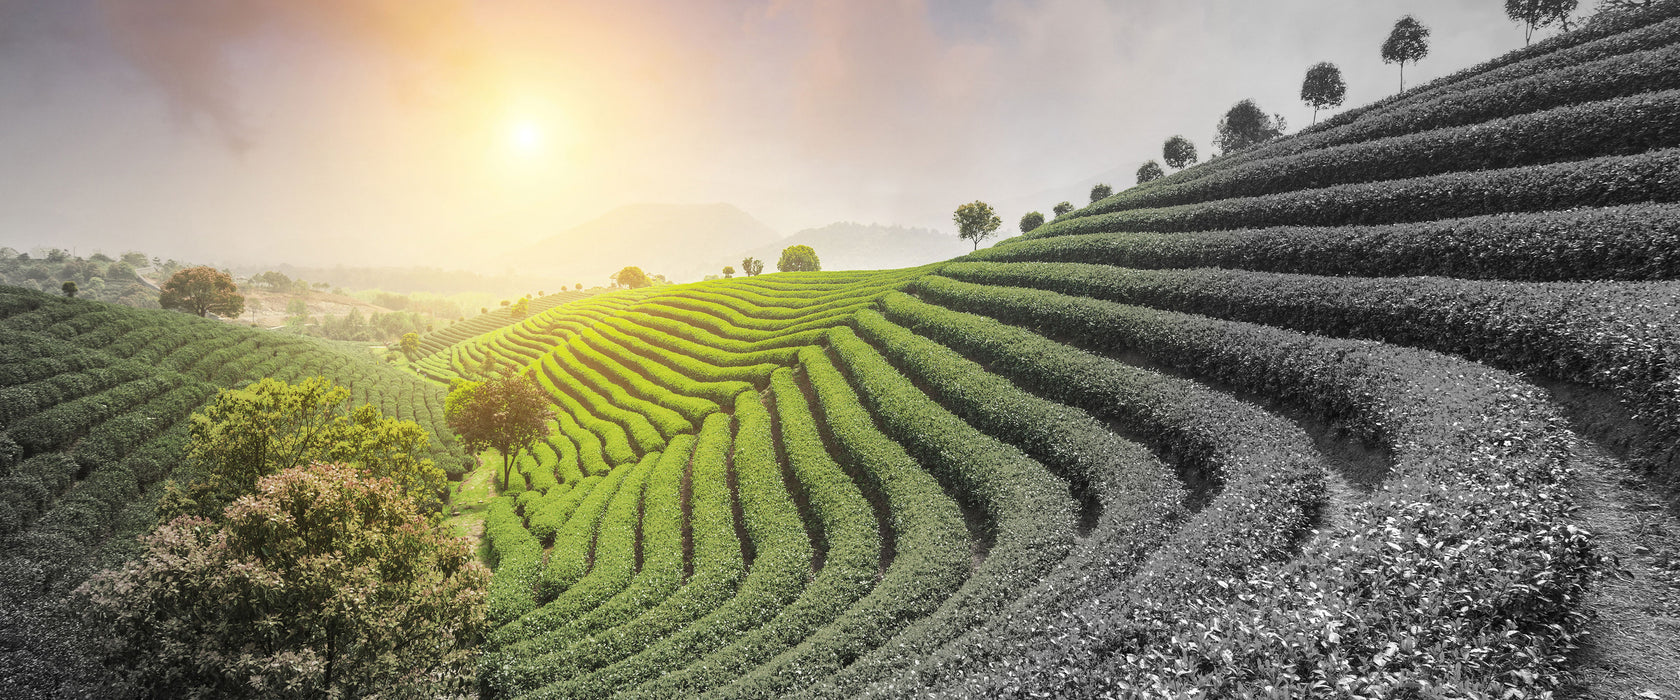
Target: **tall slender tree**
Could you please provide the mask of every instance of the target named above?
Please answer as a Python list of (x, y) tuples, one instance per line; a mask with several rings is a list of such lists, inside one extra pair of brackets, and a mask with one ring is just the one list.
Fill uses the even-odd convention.
[(1400, 79), (1401, 91), (1404, 91), (1404, 64), (1409, 61), (1415, 64), (1428, 55), (1428, 39), (1430, 35), (1430, 29), (1420, 23), (1412, 15), (1405, 15), (1396, 22), (1390, 34), (1381, 47), (1382, 60), (1386, 63), (1398, 63), (1400, 67)]
[(1569, 16), (1578, 7), (1578, 0), (1505, 0), (1505, 12), (1510, 19), (1523, 24), (1525, 31), (1525, 46), (1529, 44), (1536, 30), (1554, 24), (1564, 24), (1566, 30)]
[(988, 203), (977, 201), (961, 205), (953, 213), (953, 220), (957, 227), (959, 239), (972, 241), (976, 251), (979, 242), (995, 234), (1003, 222)]
[(1340, 70), (1334, 63), (1321, 62), (1309, 68), (1301, 88), (1301, 99), (1314, 109), (1313, 123), (1316, 124), (1316, 116), (1320, 109), (1340, 106), (1344, 101), (1346, 93), (1346, 86)]

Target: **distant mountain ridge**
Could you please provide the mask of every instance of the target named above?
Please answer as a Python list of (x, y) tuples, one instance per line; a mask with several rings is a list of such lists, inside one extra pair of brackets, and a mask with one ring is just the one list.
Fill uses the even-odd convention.
[(945, 260), (971, 251), (972, 245), (959, 239), (955, 235), (924, 228), (850, 222), (838, 222), (827, 226), (802, 230), (783, 239), (743, 251), (730, 262), (720, 263), (738, 266), (740, 259), (751, 255), (765, 261), (766, 271), (773, 271), (782, 249), (795, 245), (809, 245), (816, 251), (824, 270), (867, 270), (912, 267)]
[(710, 264), (721, 251), (756, 249), (781, 239), (780, 234), (732, 204), (709, 204), (637, 204), (620, 207), (586, 223), (504, 256), (498, 263), (520, 273), (575, 278), (588, 286), (605, 283), (607, 277), (625, 266), (634, 265), (651, 274), (662, 274), (674, 281), (693, 281), (719, 270), (726, 263)]

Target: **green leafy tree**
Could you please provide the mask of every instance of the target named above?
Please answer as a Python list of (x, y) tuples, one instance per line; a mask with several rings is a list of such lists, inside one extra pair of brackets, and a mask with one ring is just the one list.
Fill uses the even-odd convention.
[(1074, 209), (1073, 205), (1068, 201), (1064, 201), (1057, 204), (1053, 207), (1053, 213), (1056, 218), (1059, 218), (1073, 211)]
[(528, 374), (497, 374), (491, 369), (484, 369), (491, 377), (483, 382), (463, 382), (456, 385), (446, 397), (445, 413), (448, 424), (473, 452), (494, 448), (502, 457), (502, 486), (506, 488), (518, 456), (529, 449), (547, 433), (548, 424), (554, 417), (547, 397)]
[(1252, 99), (1244, 99), (1231, 107), (1216, 126), (1217, 134), (1215, 144), (1223, 153), (1231, 153), (1279, 136), (1286, 130), (1286, 124), (1280, 115), (1268, 116)]
[(1141, 184), (1162, 178), (1165, 174), (1160, 164), (1153, 160), (1151, 160), (1141, 165), (1136, 174), (1137, 183)]
[(580, 291), (584, 288), (583, 287), (582, 283), (576, 283), (575, 286), (575, 290)]
[(1522, 23), (1525, 28), (1525, 46), (1529, 44), (1536, 30), (1554, 24), (1563, 24), (1566, 31), (1568, 18), (1577, 8), (1579, 0), (1505, 0), (1505, 12), (1511, 20)]
[(953, 219), (958, 231), (959, 239), (972, 241), (976, 251), (979, 242), (994, 235), (1003, 222), (988, 203), (977, 201), (961, 205), (954, 212)]
[(729, 279), (733, 277), (736, 269), (732, 266), (724, 266), (722, 269), (723, 276), (725, 279)]
[(181, 269), (174, 273), (161, 288), (159, 302), (163, 309), (181, 310), (203, 317), (208, 313), (231, 318), (241, 315), (244, 309), (244, 297), (239, 295), (230, 275), (207, 266), (200, 266)]
[(1340, 70), (1334, 63), (1320, 62), (1310, 67), (1307, 72), (1301, 90), (1301, 100), (1314, 109), (1313, 123), (1315, 124), (1318, 110), (1340, 106), (1344, 101), (1346, 93), (1346, 86)]
[(820, 261), (814, 249), (807, 245), (796, 245), (785, 248), (781, 253), (777, 266), (778, 271), (784, 272), (801, 271), (821, 271)]
[(649, 277), (641, 268), (634, 266), (626, 266), (610, 277), (620, 286), (630, 288), (644, 288), (652, 285), (652, 281)]
[(1428, 54), (1428, 39), (1430, 35), (1430, 29), (1420, 23), (1412, 15), (1406, 15), (1396, 22), (1390, 34), (1381, 46), (1381, 56), (1384, 63), (1398, 63), (1400, 67), (1400, 90), (1404, 92), (1404, 66), (1408, 61), (1415, 64)]
[(253, 491), (219, 512), (219, 522), (183, 514), (144, 538), (139, 556), (124, 567), (95, 575), (77, 591), (90, 627), (101, 630), (102, 653), (131, 688), (108, 688), (114, 696), (255, 698), (462, 697), (474, 691), (475, 647), (487, 630), (486, 593), (490, 575), (467, 542), (430, 523), (396, 484), (346, 465), (316, 464), (291, 467), (260, 479)]
[(150, 263), (146, 255), (138, 252), (131, 251), (121, 254), (120, 261), (127, 263), (130, 267), (139, 268), (147, 267)]
[(314, 462), (348, 463), (373, 478), (390, 478), (424, 509), (437, 510), (445, 483), (444, 473), (423, 456), (431, 438), (418, 424), (385, 417), (373, 406), (348, 407), (350, 391), (318, 376), (292, 384), (268, 377), (242, 389), (226, 389), (189, 419), (188, 477), (169, 483), (159, 509), (169, 516), (185, 514), (211, 518), (236, 499), (251, 492), (259, 480), (284, 470)]
[(1090, 202), (1094, 203), (1110, 196), (1113, 192), (1112, 187), (1107, 184), (1098, 184), (1092, 187), (1090, 194)]
[(1022, 216), (1019, 225), (1019, 230), (1024, 234), (1030, 232), (1043, 225), (1045, 219), (1041, 212), (1033, 211)]
[(277, 271), (267, 271), (253, 276), (251, 280), (252, 284), (260, 284), (268, 287), (274, 290), (283, 290), (292, 288), (294, 281), (286, 275)]
[(61, 288), (62, 293), (67, 297), (73, 298), (77, 295), (79, 288), (76, 282), (67, 280), (62, 283)]
[(409, 332), (403, 334), (400, 341), (400, 347), (402, 352), (406, 358), (412, 361), (418, 352), (420, 343), (419, 334), (415, 332)]
[(287, 302), (286, 311), (288, 315), (295, 316), (301, 316), (308, 314), (308, 308), (307, 304), (303, 299), (297, 298), (292, 298)]
[(1167, 165), (1176, 169), (1181, 169), (1197, 162), (1198, 158), (1197, 150), (1191, 141), (1180, 135), (1175, 135), (1163, 143), (1163, 160)]
[(745, 257), (742, 262), (742, 272), (747, 276), (754, 276), (762, 274), (764, 265), (763, 261), (754, 257)]
[(528, 316), (530, 311), (530, 299), (526, 297), (522, 297), (513, 304), (510, 308), (510, 314), (513, 319), (522, 319)]

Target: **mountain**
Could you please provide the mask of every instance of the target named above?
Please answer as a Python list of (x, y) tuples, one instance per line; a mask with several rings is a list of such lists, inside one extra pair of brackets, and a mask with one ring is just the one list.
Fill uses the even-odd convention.
[(781, 237), (769, 227), (731, 204), (718, 203), (698, 205), (676, 204), (638, 204), (619, 207), (602, 216), (503, 257), (499, 264), (523, 275), (573, 277), (589, 286), (603, 283), (609, 275), (628, 265), (638, 266), (650, 274), (662, 274), (674, 281), (694, 281), (727, 263), (711, 264), (711, 257), (720, 252), (753, 249), (771, 244)]
[(765, 261), (766, 271), (773, 271), (782, 249), (795, 245), (809, 245), (816, 251), (824, 270), (863, 270), (904, 268), (945, 260), (971, 251), (973, 245), (956, 238), (954, 234), (941, 233), (931, 229), (848, 222), (838, 222), (824, 227), (802, 230), (783, 239), (746, 250), (715, 266), (733, 265), (738, 268), (741, 258), (752, 256)]

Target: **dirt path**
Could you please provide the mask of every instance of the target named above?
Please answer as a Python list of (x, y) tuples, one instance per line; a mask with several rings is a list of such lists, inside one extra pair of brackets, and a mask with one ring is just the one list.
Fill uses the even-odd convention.
[(1647, 440), (1643, 430), (1612, 397), (1598, 391), (1561, 383), (1545, 383), (1583, 441), (1576, 461), (1581, 473), (1574, 491), (1578, 524), (1592, 532), (1605, 564), (1605, 574), (1586, 599), (1586, 610), (1594, 615), (1581, 648), (1571, 655), (1570, 665), (1573, 675), (1560, 697), (1590, 700), (1680, 700), (1680, 521), (1667, 488), (1647, 481), (1642, 468), (1629, 462), (1625, 446)]
[(1593, 532), (1606, 562), (1606, 574), (1587, 599), (1587, 609), (1595, 615), (1584, 644), (1572, 659), (1577, 678), (1564, 697), (1599, 699), (1638, 698), (1680, 700), (1680, 520), (1653, 496), (1650, 486), (1629, 467), (1591, 443), (1583, 448), (1577, 498), (1581, 525)]

